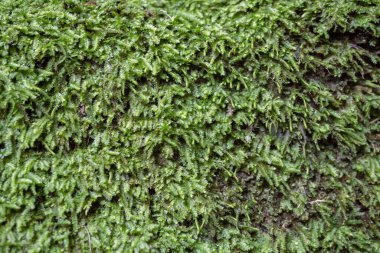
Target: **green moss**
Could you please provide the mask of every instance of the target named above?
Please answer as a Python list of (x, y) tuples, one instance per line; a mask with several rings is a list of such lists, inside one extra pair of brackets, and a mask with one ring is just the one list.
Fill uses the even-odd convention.
[(0, 251), (5, 252), (263, 252), (380, 252), (380, 72), (379, 68), (380, 6), (377, 0), (308, 1), (304, 0), (198, 1), (154, 1), (2, 0), (0, 7)]

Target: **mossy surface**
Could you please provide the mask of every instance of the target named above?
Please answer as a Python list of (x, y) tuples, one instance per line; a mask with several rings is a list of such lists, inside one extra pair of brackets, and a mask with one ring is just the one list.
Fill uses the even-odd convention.
[(0, 5), (0, 252), (380, 252), (380, 42), (380, 6), (378, 0), (267, 0), (153, 1), (1, 0)]

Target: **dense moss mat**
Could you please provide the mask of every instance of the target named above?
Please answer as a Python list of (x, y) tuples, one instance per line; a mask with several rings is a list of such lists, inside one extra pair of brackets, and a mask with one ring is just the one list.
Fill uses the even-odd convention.
[(279, 0), (149, 1), (1, 0), (0, 5), (0, 235), (0, 252), (344, 252), (380, 252), (380, 73), (379, 66), (380, 6), (378, 0)]

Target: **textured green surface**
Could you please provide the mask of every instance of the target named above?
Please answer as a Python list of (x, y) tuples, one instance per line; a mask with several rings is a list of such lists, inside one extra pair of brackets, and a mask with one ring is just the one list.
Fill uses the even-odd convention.
[(1, 0), (0, 9), (0, 252), (7, 252), (291, 252), (380, 252), (380, 67), (380, 6), (377, 0), (332, 0), (170, 1), (89, 1)]

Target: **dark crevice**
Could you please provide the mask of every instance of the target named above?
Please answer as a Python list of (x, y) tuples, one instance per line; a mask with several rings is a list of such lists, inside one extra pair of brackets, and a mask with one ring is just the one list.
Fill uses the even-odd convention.
[(101, 207), (101, 200), (102, 199), (98, 198), (93, 202), (92, 202), (91, 206), (88, 210), (86, 216), (92, 216), (96, 214), (97, 212)]

